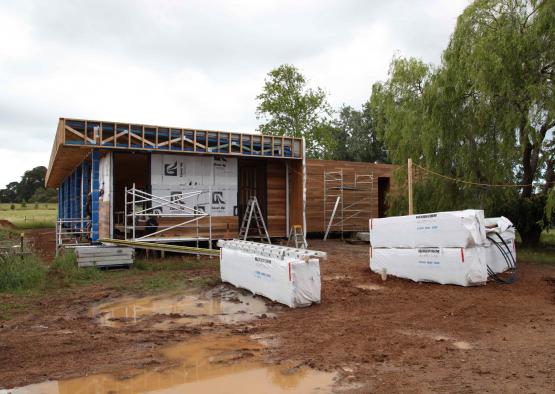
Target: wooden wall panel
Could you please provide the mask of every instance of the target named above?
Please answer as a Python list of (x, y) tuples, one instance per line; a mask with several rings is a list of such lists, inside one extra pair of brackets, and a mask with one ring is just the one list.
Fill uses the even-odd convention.
[[(343, 170), (344, 180), (344, 185), (348, 186), (352, 184), (354, 180), (355, 173), (362, 174), (373, 174), (374, 178), (373, 187), (368, 204), (357, 206), (357, 208), (364, 208), (365, 213), (357, 216), (349, 223), (351, 227), (361, 228), (360, 230), (367, 230), (369, 218), (378, 217), (378, 177), (387, 177), (392, 178), (392, 173), (396, 166), (388, 164), (378, 164), (355, 162), (324, 160), (307, 160), (307, 207), (306, 211), (307, 219), (307, 232), (325, 232), (327, 224), (324, 212), (324, 172), (329, 171), (338, 171)], [(326, 208), (332, 210), (335, 202), (333, 199), (328, 199)], [(349, 196), (350, 191), (344, 190), (346, 202), (353, 196)], [(393, 181), (391, 178), (391, 185), (393, 188)], [(330, 211), (328, 218), (332, 215)], [(344, 216), (348, 216), (345, 211)]]
[(268, 160), (267, 165), (267, 224), (269, 233), (273, 237), (283, 237), (287, 235), (286, 224), (286, 179), (285, 164), (283, 160)]
[(102, 240), (102, 238), (111, 238), (110, 231), (110, 201), (99, 201), (99, 236)]
[[(221, 239), (229, 239), (236, 238), (238, 234), (238, 220), (236, 216), (212, 216), (212, 237), (214, 240)], [(197, 237), (196, 224), (192, 223), (183, 228), (184, 227), (172, 229), (155, 236), (156, 237)], [(208, 227), (209, 223), (209, 219), (203, 219), (199, 221), (199, 237), (208, 237), (209, 233)], [(159, 223), (160, 226), (169, 226), (177, 224), (185, 220), (182, 218), (160, 218)]]
[(289, 163), (289, 223), (290, 227), (294, 225), (300, 225), (304, 227), (303, 212), (303, 191), (304, 187), (303, 180), (303, 169), (302, 162), (298, 161)]

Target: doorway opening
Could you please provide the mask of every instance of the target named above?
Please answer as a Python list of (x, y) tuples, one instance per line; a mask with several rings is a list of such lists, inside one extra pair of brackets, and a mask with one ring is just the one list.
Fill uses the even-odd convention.
[(378, 217), (380, 218), (385, 217), (389, 208), (387, 201), (387, 195), (390, 190), (390, 177), (378, 177)]
[(249, 198), (253, 196), (257, 198), (265, 223), (268, 223), (267, 218), (267, 164), (265, 160), (240, 159), (238, 163), (238, 224), (239, 226), (244, 215)]

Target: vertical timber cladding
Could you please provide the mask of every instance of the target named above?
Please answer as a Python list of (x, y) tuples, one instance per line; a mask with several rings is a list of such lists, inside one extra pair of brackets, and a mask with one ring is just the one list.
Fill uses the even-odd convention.
[[(307, 231), (317, 233), (325, 232), (327, 224), (325, 219), (324, 210), (324, 173), (327, 171), (342, 171), (344, 178), (344, 185), (348, 187), (353, 185), (355, 173), (360, 175), (365, 174), (373, 174), (373, 185), (368, 203), (356, 208), (363, 208), (364, 212), (359, 215), (351, 222), (349, 227), (355, 226), (367, 231), (368, 223), (368, 219), (378, 217), (379, 213), (379, 178), (386, 178), (391, 179), (391, 184), (393, 188), (392, 174), (396, 166), (389, 164), (374, 164), (370, 163), (326, 160), (307, 160), (306, 165), (307, 177), (306, 181), (307, 193), (306, 211), (307, 219)], [(334, 201), (328, 201), (328, 206), (326, 209), (332, 210)], [(350, 192), (347, 190), (343, 190), (345, 194)]]
[(268, 160), (266, 169), (267, 173), (267, 196), (266, 200), (267, 204), (267, 225), (270, 235), (276, 237), (282, 237), (287, 234), (286, 224), (286, 168), (285, 161), (281, 160), (272, 159)]
[(290, 228), (295, 225), (299, 225), (305, 228), (305, 221), (304, 212), (305, 208), (304, 197), (304, 188), (305, 186), (303, 168), (303, 162), (299, 160), (300, 161), (289, 161), (289, 177), (288, 175), (289, 182), (288, 188), (289, 196), (289, 218), (288, 222)]

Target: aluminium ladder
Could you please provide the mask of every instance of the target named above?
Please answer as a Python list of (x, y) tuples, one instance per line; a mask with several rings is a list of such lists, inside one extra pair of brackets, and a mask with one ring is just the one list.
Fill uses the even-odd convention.
[[(246, 209), (243, 217), (239, 234), (239, 239), (243, 240), (247, 240), (248, 237), (253, 238), (258, 238), (262, 241), (267, 240), (268, 244), (272, 244), (271, 243), (270, 237), (266, 226), (263, 217), (261, 210), (256, 197), (252, 196), (248, 201)], [(258, 236), (249, 236), (249, 232), (251, 224), (253, 220), (256, 228), (258, 232)]]
[(293, 225), (291, 228), (288, 238), (287, 247), (292, 240), (295, 247), (295, 248), (300, 249), (305, 249), (308, 247), (306, 239), (304, 235), (304, 232), (301, 225)]

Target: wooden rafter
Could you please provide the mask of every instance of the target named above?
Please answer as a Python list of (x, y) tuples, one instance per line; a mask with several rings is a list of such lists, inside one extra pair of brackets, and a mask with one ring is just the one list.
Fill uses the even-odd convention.
[(107, 143), (122, 136), (129, 133), (129, 131), (127, 130), (123, 130), (125, 131), (120, 132), (109, 137), (103, 141), (102, 140), (103, 145), (105, 143)]
[(84, 134), (76, 130), (69, 126), (65, 125), (65, 129), (70, 132), (80, 137), (85, 141), (85, 140), (92, 144), (96, 143), (95, 142), (95, 140), (90, 138)]
[[(64, 118), (60, 118), (51, 154), (47, 176), (47, 184), (56, 185), (63, 179), (72, 168), (65, 168), (66, 163), (70, 167), (78, 164), (77, 161), (82, 159), (75, 149), (84, 154), (89, 154), (93, 149), (112, 150), (131, 150), (171, 152), (173, 153), (227, 155), (257, 157), (271, 157), (289, 159), (302, 159), (302, 140), (294, 137), (280, 137), (264, 136), (256, 134), (234, 133), (225, 131), (205, 130), (148, 125), (134, 123)], [(92, 125), (94, 133), (93, 139), (88, 134)]]

